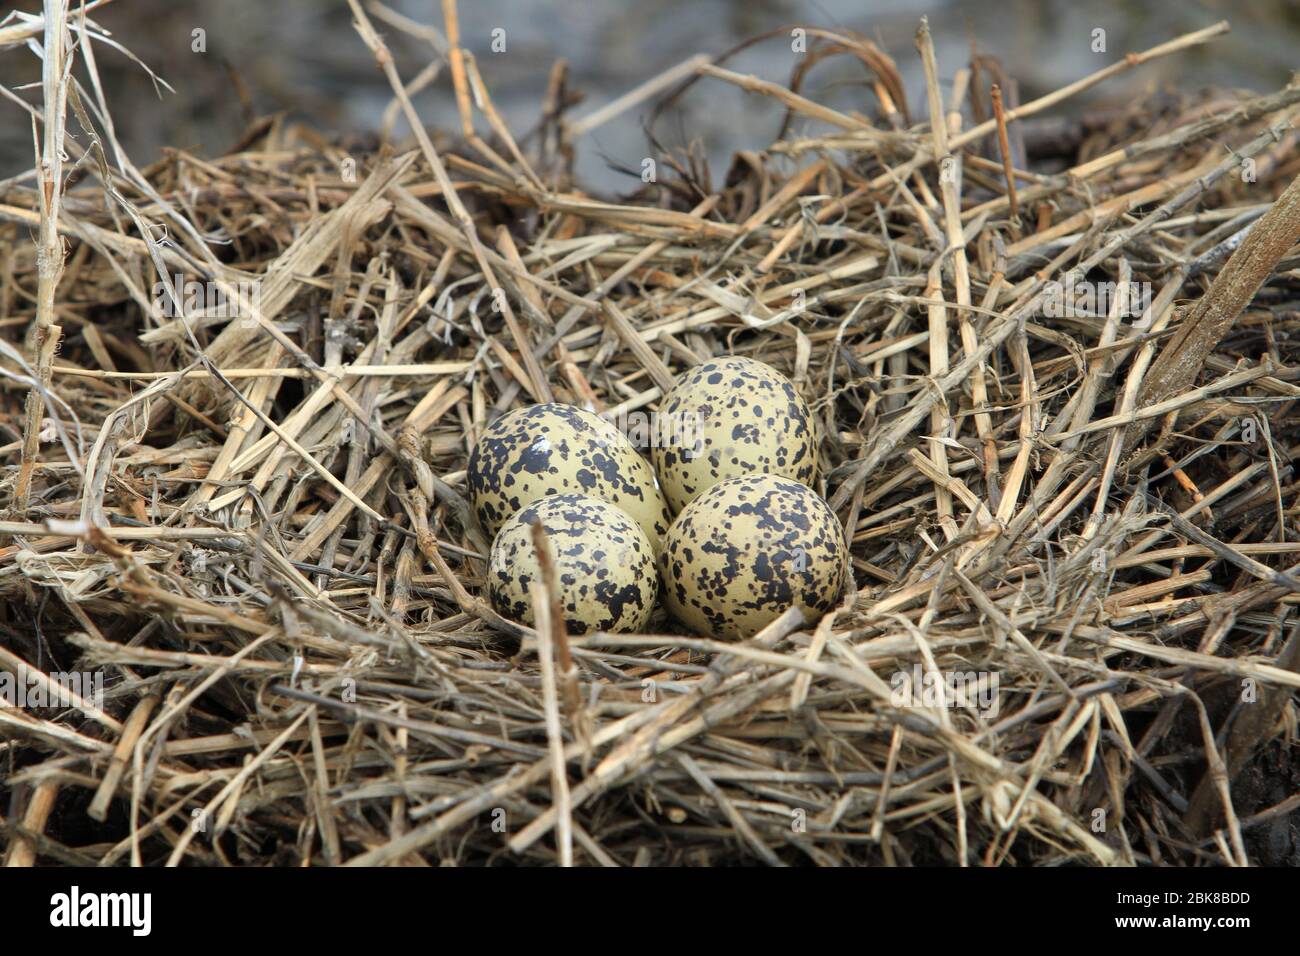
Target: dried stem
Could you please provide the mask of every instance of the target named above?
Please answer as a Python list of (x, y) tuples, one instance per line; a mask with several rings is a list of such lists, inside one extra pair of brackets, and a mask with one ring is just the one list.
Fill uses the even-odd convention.
[(27, 394), (23, 435), (22, 460), (14, 492), (14, 507), (21, 512), (27, 509), (41, 438), (44, 403), (43, 395), (50, 387), (51, 370), (62, 332), (56, 323), (55, 296), (64, 269), (64, 245), (58, 229), (63, 186), (64, 129), (71, 64), (70, 37), (66, 23), (68, 0), (43, 0), (44, 32), (42, 76), (45, 122), (38, 166), (40, 228), (37, 250), (38, 276), (36, 315), (30, 339), (37, 379)]

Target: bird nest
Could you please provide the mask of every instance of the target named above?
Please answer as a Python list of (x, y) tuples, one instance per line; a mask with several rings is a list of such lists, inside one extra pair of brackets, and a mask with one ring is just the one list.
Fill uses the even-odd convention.
[[(977, 57), (942, 82), (926, 27), (916, 35), (926, 102), (909, 105), (893, 59), (861, 37), (810, 29), (788, 86), (732, 73), (725, 57), (697, 59), (595, 112), (576, 116), (562, 66), (553, 71), (538, 126), (517, 140), (502, 122), (448, 4), (446, 66), (465, 123), (456, 135), (426, 133), (370, 17), (354, 2), (357, 25), (418, 135), (366, 151), (276, 117), (255, 123), (226, 156), (202, 158), (179, 148), (138, 169), (116, 142), (100, 85), (63, 79), (94, 75), (94, 22), (27, 19), (0, 31), (5, 44), (43, 36), (42, 163), (3, 194), (0, 371), (0, 669), (25, 699), (0, 699), (0, 844), (11, 863), (116, 864), (1198, 864), (1296, 861), (1300, 766), (1295, 760), (1300, 649), (1295, 620), (1297, 380), (1295, 143), (1300, 86), (1267, 95), (1170, 93), (1111, 112), (1065, 114), (1059, 104), (1098, 83), (1226, 33), (1222, 24), (1122, 59), (1064, 89), (1021, 104), (995, 61)], [(837, 609), (815, 622), (792, 610), (746, 641), (687, 634), (660, 608), (643, 634), (567, 635), (553, 618), (532, 629), (497, 617), (485, 600), (486, 541), (467, 502), (467, 455), (488, 421), (523, 403), (569, 401), (621, 423), (652, 412), (678, 372), (718, 354), (753, 356), (785, 372), (810, 403), (821, 433), (819, 490), (847, 529), (854, 580)], [(778, 141), (738, 157), (720, 186), (695, 153), (655, 151), (632, 195), (599, 200), (570, 175), (575, 143), (614, 114), (723, 82), (788, 112)], [(805, 74), (826, 57), (853, 57), (876, 96), (868, 117), (811, 99)]]

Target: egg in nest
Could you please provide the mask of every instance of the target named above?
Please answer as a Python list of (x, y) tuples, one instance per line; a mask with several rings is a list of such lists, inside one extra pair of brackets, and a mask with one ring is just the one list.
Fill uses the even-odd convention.
[(560, 601), (567, 630), (575, 635), (597, 630), (624, 632), (643, 629), (654, 608), (659, 584), (651, 544), (641, 528), (619, 508), (598, 498), (575, 494), (547, 496), (527, 504), (507, 520), (495, 538), (489, 557), (488, 586), (492, 607), (501, 615), (529, 625), (535, 623), (531, 584), (542, 580), (531, 530), (533, 522), (540, 520), (553, 553)]
[(740, 356), (725, 356), (707, 361), (687, 371), (662, 400), (657, 417), (673, 424), (672, 432), (680, 441), (657, 443), (652, 454), (661, 488), (674, 514), (698, 495), (725, 479), (752, 474), (775, 474), (809, 486), (815, 477), (817, 448), (813, 419), (809, 407), (786, 377), (762, 362)]
[(666, 606), (678, 620), (698, 633), (727, 638), (750, 637), (792, 606), (798, 606), (811, 624), (838, 604), (848, 576), (848, 550), (840, 524), (824, 499), (800, 483), (776, 475), (754, 475), (721, 481), (694, 499), (678, 516), (666, 534), (659, 561)]
[(471, 453), (468, 465), (468, 480), (473, 506), (486, 533), (493, 536), (505, 521), (526, 505), (548, 495), (569, 493), (593, 496), (617, 505), (640, 526), (656, 551), (671, 520), (650, 465), (615, 426), (592, 413), (571, 405), (551, 403), (528, 406), (508, 413), (489, 425)]

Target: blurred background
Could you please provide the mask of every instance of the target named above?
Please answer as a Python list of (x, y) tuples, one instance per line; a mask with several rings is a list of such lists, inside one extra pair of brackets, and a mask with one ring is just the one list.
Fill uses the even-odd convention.
[[(497, 107), (517, 135), (538, 121), (549, 70), (558, 57), (569, 61), (571, 89), (586, 96), (569, 114), (578, 117), (698, 52), (717, 54), (758, 33), (793, 24), (853, 30), (872, 39), (894, 58), (904, 78), (914, 116), (925, 116), (923, 84), (913, 38), (919, 15), (929, 15), (944, 83), (969, 60), (972, 41), (982, 54), (999, 57), (1025, 101), (1181, 33), (1228, 19), (1233, 32), (1207, 45), (1134, 70), (1070, 104), (1075, 111), (1094, 110), (1168, 87), (1190, 92), (1209, 86), (1275, 90), (1300, 63), (1300, 4), (1293, 0), (1185, 0), (1157, 3), (1120, 0), (649, 0), (475, 0), (459, 4), (463, 46), (474, 52)], [(345, 0), (116, 0), (91, 16), (176, 89), (159, 95), (148, 75), (124, 56), (101, 45), (95, 50), (120, 138), (138, 165), (156, 159), (162, 146), (175, 145), (212, 157), (237, 142), (249, 113), (283, 112), (345, 142), (379, 128), (390, 89), (353, 27)], [(657, 123), (654, 134), (667, 147), (699, 141), (719, 182), (735, 149), (768, 146), (783, 117), (767, 100), (715, 80), (703, 80)], [(640, 182), (613, 167), (636, 168), (649, 150), (644, 128), (649, 102), (601, 126), (581, 141), (576, 163), (580, 183), (600, 193), (632, 191)], [(834, 107), (874, 113), (876, 104), (862, 68), (839, 56), (812, 69), (802, 92)], [(15, 104), (0, 100), (0, 180), (33, 166), (30, 124)], [(372, 1), (366, 5), (408, 83), (437, 56), (434, 43), (399, 31)], [(725, 66), (785, 84), (794, 63), (788, 34), (743, 50)], [(40, 65), (28, 49), (0, 50), (0, 82), (30, 102), (38, 101)], [(446, 70), (414, 100), (426, 125), (459, 128), (448, 74)], [(387, 0), (386, 9), (418, 23), (443, 28), (439, 0)], [(1094, 29), (1106, 30), (1106, 53), (1092, 52)], [(206, 52), (191, 51), (195, 29), (205, 30)], [(491, 51), (495, 29), (505, 30), (506, 52)], [(37, 13), (40, 3), (29, 0), (18, 8)]]

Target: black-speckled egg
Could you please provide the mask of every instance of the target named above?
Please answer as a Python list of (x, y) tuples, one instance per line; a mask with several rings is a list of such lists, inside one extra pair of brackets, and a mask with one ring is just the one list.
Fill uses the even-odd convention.
[(547, 495), (524, 506), (505, 522), (493, 543), (489, 559), (488, 582), (491, 604), (499, 614), (529, 625), (535, 623), (531, 586), (541, 578), (530, 526), (539, 519), (547, 535), (554, 558), (565, 622), (570, 633), (579, 634), (597, 630), (625, 632), (643, 629), (654, 608), (659, 586), (652, 548), (642, 529), (624, 511), (602, 499), (576, 494)]
[(694, 498), (722, 480), (752, 474), (775, 474), (810, 486), (816, 473), (817, 449), (813, 418), (806, 403), (786, 377), (762, 362), (740, 356), (725, 356), (707, 361), (687, 371), (666, 395), (659, 408), (659, 421), (673, 423), (669, 432), (681, 440), (656, 443), (652, 455), (661, 488), (674, 514)]
[(552, 494), (570, 493), (594, 496), (617, 505), (638, 523), (656, 551), (671, 520), (651, 467), (617, 427), (592, 413), (571, 405), (550, 403), (530, 406), (510, 412), (490, 425), (472, 450), (468, 466), (468, 481), (474, 508), (486, 532), (493, 536), (506, 520), (530, 502)]
[(664, 540), (659, 562), (666, 606), (678, 620), (700, 634), (726, 638), (749, 637), (796, 604), (811, 623), (838, 604), (848, 576), (848, 550), (839, 521), (824, 500), (805, 485), (776, 475), (754, 475), (721, 481), (694, 499), (676, 518)]

